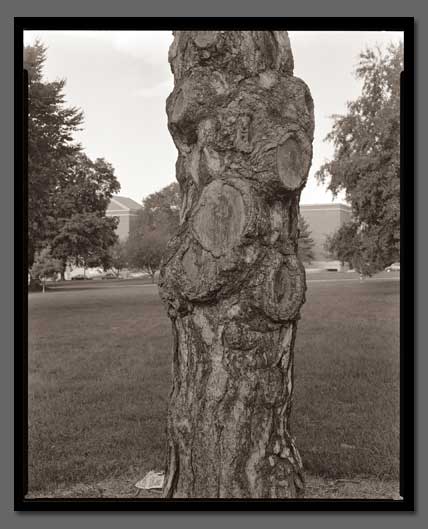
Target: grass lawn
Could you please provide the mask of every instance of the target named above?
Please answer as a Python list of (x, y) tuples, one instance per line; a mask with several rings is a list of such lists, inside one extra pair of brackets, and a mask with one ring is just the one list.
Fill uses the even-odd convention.
[[(158, 296), (157, 287), (137, 281), (70, 283), (46, 294), (34, 293), (29, 296), (29, 492), (71, 488), (79, 484), (90, 484), (118, 480), (134, 483), (150, 470), (164, 468), (165, 419), (170, 385), (171, 344), (170, 324)], [(389, 274), (381, 281), (310, 282), (296, 344), (296, 376), (293, 430), (307, 473), (329, 479), (364, 476), (368, 479), (398, 480), (399, 457), (399, 282), (388, 280), (394, 277)]]

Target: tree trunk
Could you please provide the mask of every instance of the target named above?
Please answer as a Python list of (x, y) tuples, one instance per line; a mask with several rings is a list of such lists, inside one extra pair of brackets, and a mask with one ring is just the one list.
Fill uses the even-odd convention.
[(293, 77), (293, 60), (287, 32), (219, 31), (177, 31), (170, 52), (170, 61), (175, 79), (174, 90), (167, 100), (168, 126), (178, 150), (177, 175), (182, 194), (179, 232), (169, 245), (162, 264), (159, 285), (173, 328), (173, 384), (168, 413), (167, 436), (168, 449), (164, 493), (166, 497), (257, 498), (290, 498), (302, 495), (304, 489), (301, 460), (290, 432), (289, 422), (293, 388), (293, 353), (297, 322), (306, 288), (304, 269), (297, 256), (299, 197), (307, 178), (312, 156), (313, 122), (313, 103), (309, 90), (301, 80)]
[(65, 281), (65, 275), (67, 264), (67, 262), (66, 261), (62, 261), (62, 266), (60, 274), (61, 274), (61, 280), (64, 281)]

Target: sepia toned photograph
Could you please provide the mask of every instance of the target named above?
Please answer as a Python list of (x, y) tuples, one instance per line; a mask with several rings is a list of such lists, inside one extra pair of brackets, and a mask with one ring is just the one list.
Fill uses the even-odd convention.
[[(403, 376), (405, 338), (403, 309), (413, 294), (411, 285), (404, 300), (400, 266), (405, 259), (404, 206), (412, 214), (404, 179), (412, 189), (412, 163), (404, 149), (413, 109), (402, 90), (411, 91), (412, 59), (407, 48), (413, 29), (413, 19), (368, 29), (307, 29), (279, 18), (272, 28), (188, 26), (171, 21), (167, 29), (82, 29), (54, 29), (22, 18), (17, 34), (21, 41), (17, 94), (23, 118), (23, 272), (24, 322), (22, 405), (17, 414), (23, 417), (21, 507), (31, 510), (54, 501), (132, 502), (132, 509), (184, 507), (206, 500), (242, 509), (242, 501), (262, 501), (263, 509), (307, 509), (314, 501), (327, 507), (356, 501), (360, 507), (406, 510), (414, 502), (408, 481), (413, 475), (411, 425), (404, 429), (403, 413), (411, 401), (412, 381)], [(402, 268), (409, 282), (412, 265)], [(411, 344), (406, 352), (411, 363)]]

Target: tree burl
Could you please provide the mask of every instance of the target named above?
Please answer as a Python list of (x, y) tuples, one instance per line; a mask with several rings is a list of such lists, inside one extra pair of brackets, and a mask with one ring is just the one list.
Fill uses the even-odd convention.
[(293, 353), (297, 322), (306, 291), (304, 269), (297, 255), (299, 198), (311, 164), (314, 120), (312, 98), (304, 82), (293, 76), (293, 59), (287, 31), (176, 31), (169, 58), (175, 81), (174, 89), (167, 101), (168, 126), (178, 151), (177, 176), (182, 196), (179, 232), (170, 242), (162, 265), (159, 283), (161, 295), (172, 321), (173, 337), (173, 381), (167, 423), (168, 449), (164, 496), (178, 498), (290, 498), (302, 496), (304, 488), (301, 460), (290, 431), (289, 422), (293, 389)]

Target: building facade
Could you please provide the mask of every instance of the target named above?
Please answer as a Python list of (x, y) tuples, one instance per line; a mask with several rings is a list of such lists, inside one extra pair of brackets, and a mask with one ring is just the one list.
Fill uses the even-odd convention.
[(123, 241), (127, 239), (132, 229), (139, 211), (143, 207), (135, 201), (126, 197), (116, 196), (111, 199), (105, 215), (111, 217), (119, 217), (119, 223), (116, 232), (120, 240)]
[(323, 268), (328, 267), (331, 261), (327, 253), (324, 248), (327, 236), (332, 234), (344, 224), (350, 221), (352, 217), (351, 208), (349, 205), (332, 203), (333, 204), (314, 204), (300, 205), (300, 212), (303, 218), (305, 219), (309, 226), (310, 235), (314, 242), (314, 261), (311, 266)]

